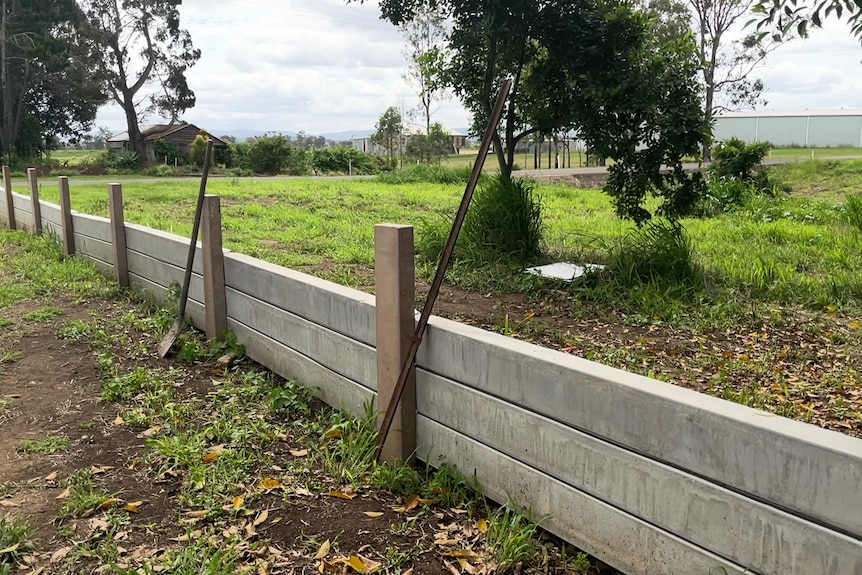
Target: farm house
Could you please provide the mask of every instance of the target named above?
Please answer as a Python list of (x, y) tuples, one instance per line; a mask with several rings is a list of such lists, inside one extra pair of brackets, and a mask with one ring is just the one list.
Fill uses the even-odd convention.
[(726, 113), (715, 118), (714, 135), (717, 142), (734, 136), (747, 142), (766, 141), (777, 147), (862, 147), (862, 109), (840, 109), (817, 111), (765, 111)]

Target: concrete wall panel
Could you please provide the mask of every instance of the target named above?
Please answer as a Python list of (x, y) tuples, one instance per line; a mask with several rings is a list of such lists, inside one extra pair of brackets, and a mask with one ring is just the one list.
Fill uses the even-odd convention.
[(106, 264), (111, 270), (114, 258), (112, 244), (88, 236), (77, 234), (74, 233), (76, 253), (98, 260)]
[(432, 317), (417, 366), (487, 393), (655, 459), (753, 495), (862, 537), (862, 440), (701, 394), (696, 392), (440, 318)]
[[(190, 238), (186, 238), (165, 232), (127, 223), (126, 228), (126, 235), (127, 249), (150, 255), (179, 268), (185, 269), (188, 257)], [(201, 245), (198, 241), (192, 271), (200, 276), (203, 272), (203, 263)]]
[[(184, 270), (178, 267), (129, 249), (127, 253), (129, 272), (136, 275), (162, 287), (167, 288), (174, 282), (181, 286), (184, 279)], [(193, 273), (190, 281), (189, 294), (190, 298), (200, 302), (204, 301), (202, 277), (198, 274)]]
[(376, 354), (374, 349), (366, 345), (242, 293), (232, 288), (227, 288), (227, 308), (229, 317), (303, 355), (333, 371), (372, 390), (376, 389), (377, 384), (376, 363)]
[(443, 378), (420, 370), (418, 376), (418, 405), (420, 414), (613, 506), (625, 510), (638, 518), (764, 575), (821, 573), (853, 575), (862, 571), (862, 541), (854, 540), (768, 506), (681, 471), (612, 445), (536, 414)]
[(230, 253), (225, 256), (225, 273), (227, 286), (338, 332), (369, 345), (374, 346), (376, 337), (374, 299), (371, 295), (237, 253)]
[(645, 522), (621, 510), (606, 504), (545, 474), (537, 471), (509, 457), (420, 415), (418, 419), (419, 456), (435, 466), (444, 461), (456, 465), (467, 477), (475, 473), (486, 495), (499, 502), (507, 502), (511, 498), (518, 506), (529, 507), (535, 519), (549, 516), (541, 526), (628, 575), (744, 575), (745, 569)]
[(75, 234), (91, 237), (109, 243), (111, 242), (110, 227), (110, 223), (108, 219), (101, 217), (82, 214), (73, 211), (72, 216), (72, 226)]
[(375, 393), (367, 388), (336, 373), (305, 356), (229, 317), (228, 326), (245, 346), (247, 356), (289, 381), (295, 379), (299, 384), (316, 387), (316, 396), (331, 406), (345, 409), (357, 416), (364, 415), (363, 403), (374, 399)]

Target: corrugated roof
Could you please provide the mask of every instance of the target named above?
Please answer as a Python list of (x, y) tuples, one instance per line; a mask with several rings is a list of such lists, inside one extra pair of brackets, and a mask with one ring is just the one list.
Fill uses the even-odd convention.
[(725, 118), (746, 118), (769, 117), (821, 117), (838, 116), (842, 117), (853, 116), (862, 116), (862, 109), (838, 109), (836, 110), (805, 110), (783, 111), (766, 110), (741, 112), (729, 112), (717, 115), (716, 119)]

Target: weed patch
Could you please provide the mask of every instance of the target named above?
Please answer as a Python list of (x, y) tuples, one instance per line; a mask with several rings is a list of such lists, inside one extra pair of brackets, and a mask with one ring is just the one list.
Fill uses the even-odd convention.
[(38, 440), (27, 440), (18, 445), (18, 452), (25, 454), (51, 454), (67, 450), (69, 443), (69, 439), (64, 436), (48, 436)]

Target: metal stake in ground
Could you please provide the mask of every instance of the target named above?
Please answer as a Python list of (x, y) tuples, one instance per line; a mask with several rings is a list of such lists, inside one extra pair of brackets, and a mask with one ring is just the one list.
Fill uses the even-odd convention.
[(503, 83), (495, 105), (490, 117), (463, 197), (452, 226), (418, 323), (407, 354), (381, 425), (376, 442), (376, 452), (378, 461), (388, 435), (398, 406), (434, 305), (438, 296), (454, 248), (482, 170), (483, 165), (502, 114), (506, 99), (511, 89), (512, 81), (507, 79)]
[(209, 139), (207, 144), (199, 193), (196, 208), (191, 239), (182, 289), (179, 302), (178, 315), (174, 323), (159, 345), (158, 352), (161, 359), (166, 356), (177, 339), (185, 323), (185, 313), (199, 230), (209, 170), (212, 158), (213, 140)]

